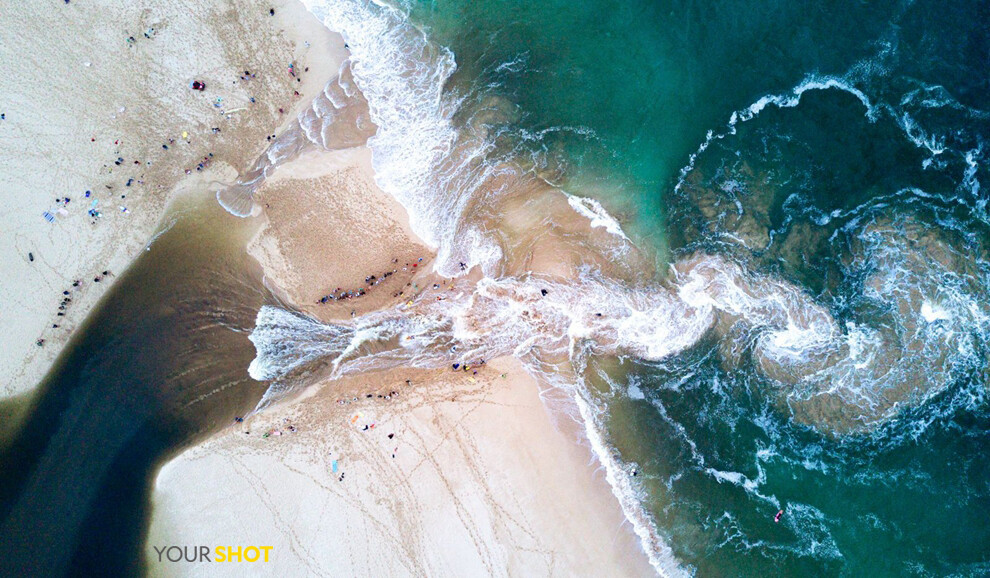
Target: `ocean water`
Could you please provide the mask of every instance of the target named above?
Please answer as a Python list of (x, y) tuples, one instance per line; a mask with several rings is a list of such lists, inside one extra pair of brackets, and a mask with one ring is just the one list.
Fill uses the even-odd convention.
[[(990, 232), (986, 186), (990, 129), (990, 3), (900, 3), (441, 1), (382, 3), (306, 0), (307, 7), (347, 40), (352, 56), (347, 68), (376, 129), (370, 140), (379, 185), (407, 207), (415, 232), (438, 249), (437, 272), (459, 279), (444, 302), (423, 293), (410, 304), (328, 326), (281, 307), (262, 306), (251, 339), (257, 351), (250, 374), (289, 390), (293, 374), (319, 361), (340, 374), (401, 365), (439, 367), (484, 356), (514, 355), (550, 386), (552, 407), (583, 419), (592, 448), (654, 567), (662, 575), (984, 575), (990, 571), (990, 534), (983, 523), (990, 501), (990, 408), (987, 403), (990, 314)], [(480, 282), (462, 275), (477, 265)]]
[[(378, 184), (406, 207), (415, 233), (437, 249), (436, 271), (454, 280), (440, 300), (427, 289), (400, 306), (325, 325), (280, 303), (264, 290), (242, 247), (253, 221), (216, 227), (226, 216), (215, 206), (188, 206), (115, 287), (58, 363), (30, 407), (7, 405), (0, 415), (25, 414), (23, 429), (6, 432), (0, 462), (0, 569), (47, 574), (139, 573), (149, 483), (156, 464), (184, 445), (290, 393), (314, 375), (342, 375), (402, 366), (435, 368), (511, 354), (546, 384), (549, 409), (579, 418), (618, 502), (659, 575), (737, 576), (982, 575), (990, 574), (990, 458), (990, 343), (990, 230), (986, 188), (990, 126), (990, 6), (986, 2), (818, 3), (755, 2), (433, 1), (303, 0), (310, 10), (347, 40), (351, 57), (328, 87), (237, 184), (216, 193), (220, 205), (239, 217), (252, 214), (254, 189), (275, 167), (308, 147), (344, 148), (369, 139)], [(88, 556), (122, 549), (134, 555)], [(43, 543), (51, 556), (33, 555)]]

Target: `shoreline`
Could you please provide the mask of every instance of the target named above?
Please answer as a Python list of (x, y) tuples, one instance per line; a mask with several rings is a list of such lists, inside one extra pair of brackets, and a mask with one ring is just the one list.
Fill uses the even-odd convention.
[[(330, 574), (503, 575), (570, 575), (586, 573), (633, 576), (654, 574), (602, 475), (579, 440), (579, 427), (554, 427), (535, 382), (513, 358), (490, 361), (475, 377), (456, 371), (394, 371), (356, 376), (313, 386), (294, 399), (269, 408), (187, 450), (163, 466), (156, 478), (152, 522), (144, 552), (151, 575), (169, 575), (175, 566), (158, 562), (154, 548), (169, 544), (272, 544), (272, 563), (261, 566), (265, 572)], [(223, 575), (241, 572), (236, 565), (183, 564), (183, 575)], [(612, 529), (610, 540), (601, 534), (604, 528)]]
[[(104, 22), (90, 6), (72, 4), (47, 8), (18, 4), (8, 16), (25, 30), (3, 53), (6, 66), (16, 66), (27, 54), (47, 67), (36, 71), (8, 70), (0, 91), (14, 97), (4, 104), (5, 117), (0, 140), (0, 158), (8, 168), (11, 224), (0, 229), (0, 244), (8, 274), (0, 286), (1, 398), (33, 401), (41, 381), (108, 288), (167, 224), (161, 221), (178, 190), (209, 180), (227, 180), (247, 167), (266, 147), (265, 136), (274, 126), (286, 124), (332, 78), (345, 54), (340, 37), (329, 31), (298, 2), (280, 0), (256, 9), (232, 12), (220, 1), (198, 3), (193, 11), (180, 11), (165, 0), (154, 0), (143, 12), (124, 5), (116, 22)], [(44, 33), (28, 33), (54, 19), (63, 36), (81, 41), (49, 44)], [(62, 82), (75, 97), (61, 102), (29, 96), (55, 91)], [(284, 70), (282, 60), (310, 68), (296, 83)], [(189, 89), (186, 74), (208, 81), (204, 93)], [(247, 66), (255, 77), (237, 80)], [(60, 150), (54, 165), (48, 151)], [(42, 218), (42, 213), (53, 215), (51, 224)], [(218, 98), (222, 108), (209, 105)]]
[[(5, 475), (0, 482), (0, 525), (7, 538), (0, 546), (3, 572), (61, 574), (69, 568), (78, 573), (138, 574), (144, 559), (140, 555), (148, 516), (148, 491), (159, 460), (187, 444), (201, 440), (226, 423), (229, 414), (251, 410), (266, 387), (247, 378), (244, 369), (254, 351), (246, 335), (264, 298), (256, 265), (242, 250), (255, 226), (225, 213), (203, 189), (177, 198), (169, 210), (176, 223), (124, 273), (91, 314), (36, 395), (37, 402), (0, 457)], [(51, 553), (41, 558), (31, 554), (41, 548)], [(101, 547), (112, 540), (116, 548)]]
[[(938, 6), (861, 4), (837, 19), (763, 4), (710, 14), (651, 6), (452, 2), (429, 4), (352, 0), (57, 1), (10, 4), (0, 56), (0, 185), (7, 195), (0, 235), (0, 496), (0, 575), (590, 575), (625, 576), (967, 573), (989, 565), (990, 537), (978, 515), (990, 492), (978, 483), (990, 430), (990, 214), (986, 212), (990, 115), (980, 104), (981, 61), (969, 57), (983, 30), (963, 4)], [(264, 549), (264, 564), (196, 564), (186, 549)]]
[[(410, 230), (405, 209), (392, 197), (379, 189), (374, 180), (370, 150), (367, 145), (335, 151), (306, 151), (298, 158), (279, 166), (258, 189), (255, 202), (263, 207), (259, 217), (263, 223), (247, 247), (248, 253), (258, 261), (264, 272), (266, 286), (297, 309), (323, 321), (347, 318), (398, 304), (411, 295), (409, 284), (426, 275), (435, 254)], [(351, 296), (361, 290), (361, 296)]]
[[(273, 385), (249, 417), (164, 462), (157, 473), (145, 557), (152, 574), (168, 574), (170, 568), (158, 563), (154, 547), (175, 543), (274, 540), (283, 556), (274, 568), (283, 573), (367, 572), (351, 549), (385, 558), (369, 566), (379, 573), (499, 574), (500, 568), (517, 564), (517, 572), (545, 566), (547, 575), (584, 572), (589, 565), (605, 573), (633, 576), (655, 575), (636, 535), (620, 507), (580, 423), (546, 406), (537, 380), (527, 374), (516, 359), (492, 361), (475, 376), (447, 370), (396, 370), (364, 372), (329, 381), (314, 374), (301, 376), (303, 386)], [(398, 306), (435, 284), (447, 283), (428, 268), (435, 255), (410, 230), (405, 209), (374, 184), (370, 150), (361, 146), (346, 150), (309, 152), (278, 167), (255, 192), (262, 223), (247, 250), (261, 265), (268, 288), (295, 308), (326, 322)], [(430, 439), (437, 450), (451, 444), (450, 453), (410, 465), (400, 451), (371, 467), (364, 458), (349, 475), (337, 461), (344, 480), (327, 475), (329, 444), (348, 444), (348, 461), (368, 449), (348, 424), (353, 418), (342, 398), (366, 399), (367, 390), (403, 397), (386, 410), (392, 429), (414, 431), (420, 444)], [(361, 297), (320, 305), (317, 295), (337, 285), (363, 285), (370, 273), (391, 267), (396, 273)], [(372, 485), (402, 489), (402, 500), (364, 488), (356, 496), (341, 492), (356, 476), (377, 475)], [(447, 559), (448, 516), (465, 519), (456, 556)], [(348, 535), (346, 555), (335, 543), (313, 549), (330, 527), (330, 536)], [(303, 513), (299, 500), (320, 502), (326, 516), (313, 518)], [(459, 505), (462, 493), (488, 497), (464, 509)], [(208, 504), (236, 503), (237, 509), (205, 514)], [(190, 565), (190, 576), (215, 572), (214, 565)], [(599, 544), (599, 529), (616, 528), (610, 544)], [(440, 477), (424, 482), (420, 470), (428, 462)], [(512, 479), (513, 490), (501, 492), (491, 480)], [(471, 436), (468, 446), (450, 432), (467, 427)], [(518, 530), (519, 515), (542, 528)], [(290, 435), (279, 422), (288, 418), (301, 435)], [(558, 453), (522, 461), (527, 452), (550, 451)], [(275, 441), (288, 445), (282, 453), (264, 449)], [(411, 514), (402, 510), (409, 499), (421, 505)], [(420, 567), (418, 558), (431, 559), (438, 566)], [(295, 490), (286, 494), (281, 488), (288, 477)], [(421, 459), (436, 452), (419, 446)], [(431, 511), (455, 509), (439, 519)], [(382, 530), (387, 518), (398, 528)], [(465, 412), (462, 399), (469, 400), (473, 408)], [(419, 550), (405, 544), (433, 544)]]
[[(274, 21), (261, 12), (246, 20), (212, 2), (201, 7), (207, 15), (184, 15), (209, 30), (179, 26), (180, 16), (141, 13), (145, 35), (128, 37), (123, 49), (133, 60), (123, 63), (94, 58), (83, 65), (84, 74), (132, 75), (144, 64), (175, 96), (157, 95), (162, 107), (131, 103), (147, 88), (128, 81), (96, 95), (84, 91), (87, 121), (78, 125), (64, 151), (73, 168), (32, 174), (60, 176), (56, 186), (68, 193), (53, 211), (55, 222), (18, 230), (17, 243), (31, 246), (47, 235), (45, 249), (27, 252), (48, 267), (43, 283), (54, 291), (65, 285), (64, 320), (54, 324), (27, 356), (15, 348), (4, 348), (22, 365), (4, 364), (13, 376), (0, 394), (23, 420), (41, 389), (35, 385), (66, 354), (65, 347), (85, 324), (113, 282), (174, 223), (165, 221), (170, 204), (186, 191), (236, 182), (264, 154), (269, 130), (279, 135), (333, 78), (346, 54), (341, 36), (328, 30), (299, 4), (286, 0), (276, 4)], [(470, 424), (470, 448), (486, 448), (470, 456), (459, 438), (449, 457), (433, 463), (440, 477), (414, 496), (432, 508), (454, 508), (464, 523), (459, 552), (473, 552), (472, 569), (494, 573), (505, 564), (525, 572), (535, 563), (549, 574), (582, 572), (593, 566), (601, 573), (652, 575), (646, 559), (603, 474), (591, 466), (596, 454), (579, 441), (587, 432), (560, 426), (567, 416), (547, 414), (537, 382), (514, 359), (490, 363), (505, 370), (507, 384), (470, 376), (466, 392), (442, 372), (428, 378), (423, 394), (437, 395), (436, 402), (396, 418), (423, 435), (446, 440), (448, 432), (432, 429), (438, 420), (461, 425), (469, 415), (491, 414)], [(396, 200), (377, 187), (367, 146), (328, 152), (310, 152), (279, 167), (259, 188), (257, 202), (265, 201), (261, 226), (249, 245), (274, 293), (326, 322), (398, 305), (447, 280), (432, 272), (435, 255), (411, 230), (409, 216)], [(408, 550), (395, 568), (411, 568), (409, 560), (434, 555), (439, 568), (459, 575), (461, 556), (445, 560), (444, 516), (430, 519), (403, 529), (401, 544), (408, 538), (433, 545), (419, 552)], [(175, 50), (186, 41), (190, 55), (213, 49), (217, 65), (202, 75), (209, 94), (203, 96), (174, 80), (182, 59), (162, 69), (159, 49)], [(294, 228), (305, 218), (350, 223), (358, 243), (318, 239), (323, 228)], [(14, 325), (22, 331), (48, 322), (49, 311), (5, 298), (4, 304), (20, 307)], [(359, 298), (324, 304), (319, 296), (365, 283), (384, 272), (390, 277)], [(257, 81), (265, 87), (223, 86), (227, 75), (238, 76), (246, 56), (260, 50), (270, 55), (262, 62), (252, 61), (249, 84)], [(300, 399), (316, 399), (333, 385), (307, 389), (251, 419), (262, 419), (298, 407)], [(157, 476), (183, 462), (184, 456), (223, 438), (223, 433), (170, 454)], [(486, 497), (462, 512), (460, 493), (451, 491), (449, 475), (465, 490)], [(274, 54), (282, 54), (306, 73), (304, 82), (292, 83)], [(267, 39), (276, 47), (243, 49), (274, 22), (283, 28)], [(39, 281), (29, 273), (4, 286), (7, 296)], [(457, 396), (482, 395), (475, 408), (460, 417)], [(72, 280), (95, 274), (78, 264), (104, 259), (91, 283)], [(552, 249), (539, 254), (540, 267), (557, 272)], [(557, 455), (535, 455), (546, 448), (527, 444), (534, 437), (547, 439)], [(37, 204), (25, 194), (17, 218), (27, 219)], [(603, 527), (616, 527), (612, 542), (604, 547), (595, 531)], [(308, 191), (309, 214), (300, 213), (299, 194)], [(31, 181), (22, 186), (45, 190), (53, 188), (51, 182)], [(91, 198), (73, 190), (95, 191), (88, 215), (79, 212)], [(59, 123), (39, 106), (39, 122)], [(491, 477), (511, 484), (512, 491), (491, 485)], [(374, 374), (360, 374), (348, 382), (381, 378)], [(24, 336), (5, 331), (5, 344)], [(69, 82), (81, 82), (77, 72), (64, 73)], [(97, 115), (107, 114), (112, 123), (94, 123)], [(245, 27), (239, 34), (223, 28), (232, 24)], [(499, 445), (504, 443), (514, 448), (510, 456)], [(378, 503), (382, 495), (363, 496)], [(265, 461), (265, 472), (278, 465)], [(76, 65), (65, 56), (64, 67)], [(562, 492), (572, 496), (557, 503)], [(110, 150), (104, 144), (116, 135)]]

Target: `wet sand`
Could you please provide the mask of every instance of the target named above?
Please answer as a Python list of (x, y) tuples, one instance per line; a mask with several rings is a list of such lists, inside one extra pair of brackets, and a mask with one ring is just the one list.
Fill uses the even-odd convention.
[(361, 376), (317, 385), (294, 402), (276, 406), (183, 453), (160, 470), (156, 483), (154, 514), (145, 557), (152, 575), (244, 575), (244, 564), (158, 562), (154, 548), (174, 544), (273, 545), (271, 562), (254, 564), (248, 571), (254, 575), (511, 576), (645, 576), (654, 574), (595, 461), (589, 460), (589, 449), (581, 445), (578, 425), (565, 420), (556, 429), (541, 399), (539, 386), (514, 359), (501, 359), (488, 363), (475, 375), (461, 371), (399, 371)]
[[(2, 48), (0, 93), (14, 96), (5, 103), (0, 146), (4, 185), (14, 192), (0, 239), (7, 276), (0, 288), (2, 415), (26, 419), (24, 428), (10, 438), (0, 496), (7, 566), (17, 572), (110, 571), (117, 573), (213, 574), (216, 567), (167, 568), (153, 564), (154, 545), (249, 539), (274, 541), (277, 573), (424, 574), (651, 575), (651, 570), (576, 425), (544, 408), (539, 385), (512, 359), (493, 361), (477, 375), (446, 371), (372, 374), (313, 384), (233, 426), (232, 415), (248, 415), (267, 386), (247, 379), (249, 318), (263, 302), (283, 301), (325, 321), (401, 304), (440, 279), (429, 272), (434, 254), (411, 233), (403, 208), (376, 187), (367, 148), (308, 154), (280, 168), (257, 192), (259, 217), (225, 226), (230, 215), (172, 204), (185, 190), (198, 199), (248, 171), (269, 145), (334, 75), (346, 53), (340, 37), (326, 30), (296, 2), (245, 3), (150, 1), (140, 8), (106, 0), (99, 5), (15, 6), (4, 16), (23, 33)], [(156, 476), (148, 540), (144, 536), (149, 478), (163, 459), (191, 443)], [(363, 296), (320, 303), (322, 297), (360, 289)], [(553, 251), (537, 254), (538, 268), (555, 269)], [(338, 404), (342, 394), (355, 398), (370, 387), (364, 404)], [(42, 560), (30, 554), (43, 545), (54, 554)], [(40, 94), (73, 94), (71, 99), (39, 99)], [(197, 234), (223, 241), (218, 252)], [(49, 30), (58, 30), (65, 42), (48, 42)], [(190, 90), (193, 80), (205, 82), (205, 91)], [(34, 388), (54, 362), (48, 382)], [(127, 555), (90, 556), (122, 549)]]
[[(584, 438), (584, 430), (565, 413), (550, 412), (541, 398), (541, 386), (515, 359), (503, 358), (471, 371), (401, 369), (327, 380), (318, 369), (294, 376), (302, 381), (275, 382), (260, 411), (179, 455), (160, 469), (155, 484), (151, 525), (145, 547), (145, 561), (152, 575), (243, 574), (243, 566), (159, 562), (155, 548), (176, 544), (257, 544), (274, 546), (272, 562), (249, 569), (260, 575), (576, 575), (645, 576), (654, 574)], [(410, 232), (404, 209), (374, 185), (369, 150), (361, 147), (342, 151), (312, 152), (279, 167), (256, 192), (262, 225), (248, 249), (262, 266), (266, 286), (287, 305), (326, 321), (402, 305), (443, 280), (428, 270), (434, 254)], [(319, 304), (320, 296), (338, 287), (367, 289), (365, 296)], [(385, 270), (396, 272), (379, 285), (366, 279)]]
[(322, 320), (343, 319), (399, 303), (416, 291), (407, 284), (430, 268), (432, 253), (409, 229), (407, 213), (396, 200), (380, 190), (374, 181), (370, 150), (364, 147), (336, 151), (312, 151), (279, 167), (257, 192), (257, 201), (264, 209), (260, 217), (264, 224), (248, 246), (249, 253), (261, 263), (270, 288), (301, 310)]

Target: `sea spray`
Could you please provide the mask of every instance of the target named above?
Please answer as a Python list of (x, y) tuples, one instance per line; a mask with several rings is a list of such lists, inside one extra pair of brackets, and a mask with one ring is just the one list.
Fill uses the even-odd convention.
[(613, 217), (609, 215), (600, 202), (594, 199), (580, 197), (568, 194), (567, 198), (570, 205), (576, 212), (588, 218), (592, 227), (602, 227), (611, 234), (628, 241), (629, 239), (621, 228), (621, 224)]
[(266, 305), (259, 310), (254, 329), (249, 336), (257, 352), (248, 369), (249, 374), (252, 378), (260, 381), (272, 379), (286, 375), (294, 369), (306, 363), (319, 358), (334, 355), (344, 350), (354, 334), (353, 329), (343, 325), (326, 325), (305, 315)]
[[(737, 134), (738, 125), (754, 120), (770, 106), (781, 109), (798, 107), (805, 94), (810, 92), (834, 90), (844, 92), (856, 98), (863, 107), (864, 115), (868, 122), (875, 122), (883, 115), (893, 120), (902, 131), (904, 136), (917, 147), (936, 157), (948, 152), (964, 160), (962, 187), (979, 192), (979, 184), (972, 177), (975, 173), (975, 158), (982, 157), (983, 140), (977, 131), (975, 137), (968, 136), (963, 130), (949, 136), (928, 131), (913, 116), (919, 110), (945, 107), (961, 111), (964, 116), (970, 117), (979, 128), (990, 120), (990, 113), (964, 106), (943, 91), (942, 87), (925, 86), (908, 92), (897, 103), (875, 102), (856, 84), (869, 84), (872, 71), (879, 66), (861, 62), (841, 76), (809, 74), (787, 92), (763, 95), (747, 107), (732, 112), (722, 131), (709, 130), (696, 150), (690, 155), (686, 164), (680, 169), (675, 191), (683, 187), (686, 177), (693, 171), (699, 158), (715, 142)], [(918, 98), (919, 94), (927, 95), (933, 91), (940, 93), (940, 101)], [(950, 148), (946, 143), (950, 139), (962, 141), (956, 144), (958, 148)]]
[[(984, 324), (987, 317), (971, 299), (940, 301), (937, 315), (931, 302), (918, 303), (917, 316), (939, 323), (958, 318), (959, 328), (929, 339), (927, 358), (899, 355), (883, 374), (875, 375), (870, 361), (877, 355), (876, 348), (897, 349), (898, 342), (878, 339), (876, 331), (851, 325), (844, 334), (829, 313), (799, 289), (780, 280), (754, 274), (722, 258), (703, 256), (681, 263), (673, 286), (642, 290), (602, 278), (564, 283), (538, 277), (483, 279), (472, 289), (468, 280), (459, 281), (450, 298), (437, 302), (428, 291), (408, 305), (361, 316), (350, 325), (325, 325), (300, 315), (265, 306), (251, 338), (260, 352), (252, 367), (252, 376), (274, 379), (322, 356), (330, 359), (336, 376), (403, 366), (439, 369), (453, 363), (515, 354), (534, 375), (542, 375), (532, 360), (576, 359), (578, 352), (609, 356), (631, 355), (644, 360), (664, 360), (690, 348), (715, 327), (716, 319), (725, 317), (745, 326), (743, 340), (753, 344), (762, 371), (778, 380), (781, 397), (792, 403), (812, 403), (822, 395), (847, 406), (839, 415), (795, 412), (824, 429), (850, 427), (838, 418), (852, 415), (857, 428), (885, 419), (916, 398), (922, 386), (935, 393), (961, 370), (953, 365), (972, 358), (972, 346), (954, 339), (967, 339), (974, 312)], [(608, 477), (658, 570), (669, 572), (671, 563), (652, 526), (627, 503), (629, 491), (612, 470)], [(789, 384), (790, 380), (805, 373), (812, 379)], [(611, 458), (595, 447), (603, 464)], [(903, 277), (895, 274), (890, 280), (905, 282)], [(587, 395), (578, 386), (575, 396)], [(890, 375), (898, 380), (888, 386)], [(586, 420), (585, 428), (597, 428)]]
[(642, 507), (643, 494), (635, 489), (631, 480), (631, 470), (623, 467), (608, 446), (601, 433), (604, 428), (597, 418), (590, 402), (582, 393), (583, 388), (578, 387), (574, 395), (574, 400), (580, 412), (585, 429), (585, 433), (595, 454), (605, 470), (607, 480), (625, 516), (629, 520), (641, 542), (651, 564), (660, 576), (673, 578), (692, 574), (679, 564), (670, 548), (660, 536), (654, 522)]
[(845, 79), (837, 77), (823, 77), (811, 75), (792, 88), (789, 93), (764, 95), (745, 108), (732, 112), (723, 132), (708, 131), (703, 141), (695, 152), (691, 154), (686, 165), (681, 168), (678, 182), (675, 186), (675, 191), (683, 186), (685, 177), (693, 170), (698, 159), (715, 141), (737, 134), (737, 125), (750, 121), (758, 116), (769, 106), (780, 108), (792, 108), (799, 105), (804, 94), (810, 91), (831, 90), (839, 90), (855, 96), (865, 108), (867, 118), (873, 122), (876, 118), (877, 112), (876, 108), (867, 96)]
[[(890, 417), (897, 407), (925, 391), (939, 391), (952, 377), (975, 363), (990, 325), (990, 314), (948, 271), (930, 280), (943, 279), (926, 290), (922, 271), (930, 274), (932, 263), (908, 261), (915, 267), (926, 267), (912, 273), (895, 261), (911, 255), (909, 248), (892, 245), (889, 237), (875, 239), (868, 234), (865, 238), (876, 244), (872, 263), (895, 258), (867, 286), (876, 287), (875, 301), (894, 299), (893, 305), (911, 313), (900, 321), (904, 331), (895, 334), (860, 323), (846, 324), (844, 332), (828, 310), (801, 289), (780, 279), (750, 272), (737, 264), (717, 256), (701, 255), (676, 263), (673, 285), (638, 288), (595, 275), (568, 283), (538, 276), (460, 281), (450, 296), (439, 302), (427, 291), (408, 305), (359, 317), (352, 325), (324, 325), (309, 318), (270, 307), (261, 310), (252, 340), (260, 353), (251, 370), (254, 377), (276, 378), (318, 357), (331, 357), (335, 368), (392, 366), (403, 363), (436, 367), (446, 366), (455, 345), (459, 355), (486, 358), (532, 351), (548, 358), (570, 358), (583, 343), (590, 343), (598, 355), (632, 355), (643, 360), (662, 360), (690, 348), (718, 324), (727, 346), (750, 348), (760, 371), (778, 383), (780, 395), (797, 404), (812, 403), (820, 396), (853, 409), (858, 423), (871, 423)], [(362, 353), (361, 346), (371, 342), (382, 344), (375, 351)], [(817, 423), (826, 430), (840, 426), (836, 423)], [(880, 358), (887, 360), (881, 367), (868, 361)], [(936, 301), (920, 292), (942, 296)]]

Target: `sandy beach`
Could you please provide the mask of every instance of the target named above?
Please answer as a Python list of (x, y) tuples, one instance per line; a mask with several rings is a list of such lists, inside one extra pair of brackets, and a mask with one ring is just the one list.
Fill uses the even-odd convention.
[[(154, 515), (146, 550), (148, 567), (153, 575), (246, 575), (529, 576), (645, 576), (653, 573), (587, 447), (580, 445), (576, 423), (555, 429), (539, 395), (539, 385), (511, 358), (488, 362), (476, 376), (464, 371), (392, 372), (320, 384), (292, 403), (276, 406), (181, 454), (162, 469), (156, 483)], [(154, 548), (173, 544), (273, 545), (269, 564), (159, 563)]]
[(0, 576), (816, 576), (989, 575), (990, 433), (990, 4), (926, 1), (806, 5), (725, 0), (713, 8), (677, 2), (473, 0), (9, 0), (0, 9)]
[[(247, 169), (270, 143), (265, 139), (294, 117), (333, 76), (346, 54), (340, 37), (330, 32), (297, 1), (241, 2), (149, 0), (140, 4), (106, 0), (98, 2), (15, 3), (3, 9), (4, 26), (12, 32), (0, 46), (0, 114), (0, 178), (6, 213), (0, 228), (0, 255), (5, 273), (0, 289), (0, 397), (26, 396), (37, 384), (100, 297), (154, 235), (173, 192), (198, 183), (225, 182)], [(189, 88), (195, 80), (206, 84), (202, 91)]]
[[(469, 371), (396, 370), (320, 382), (276, 396), (274, 404), (175, 457), (162, 468), (155, 483), (152, 520), (145, 551), (147, 567), (154, 576), (244, 574), (244, 567), (159, 562), (155, 548), (175, 544), (262, 544), (274, 547), (271, 563), (247, 569), (257, 575), (406, 575), (427, 576), (578, 575), (642, 576), (654, 573), (583, 438), (583, 428), (566, 416), (550, 414), (540, 396), (541, 387), (515, 359), (505, 357)], [(410, 230), (404, 209), (375, 185), (370, 149), (360, 147), (336, 151), (311, 151), (277, 168), (256, 192), (264, 224), (247, 247), (263, 268), (266, 285), (287, 303), (321, 320), (341, 319), (400, 304), (441, 279), (428, 270), (433, 254)], [(361, 288), (365, 294), (320, 303), (327, 292), (352, 293)]]
[[(179, 453), (157, 474), (146, 551), (147, 568), (153, 576), (245, 574), (244, 566), (158, 563), (156, 545), (257, 543), (274, 547), (271, 564), (247, 569), (256, 575), (649, 575), (653, 572), (583, 437), (583, 428), (566, 415), (551, 414), (541, 399), (541, 385), (514, 359), (504, 357), (469, 371), (394, 370), (298, 386), (248, 418)], [(0, 145), (8, 212), (0, 236), (7, 275), (0, 287), (0, 396), (27, 398), (90, 311), (131, 261), (171, 223), (161, 221), (171, 200), (184, 192), (224, 188), (257, 167), (259, 159), (335, 76), (347, 57), (342, 38), (326, 29), (296, 1), (182, 4), (156, 0), (137, 8), (120, 2), (72, 3), (43, 9), (21, 4), (4, 11), (8, 21), (26, 31), (0, 49), (0, 92), (14, 97), (3, 104)], [(431, 272), (434, 252), (413, 233), (404, 207), (376, 185), (370, 148), (358, 145), (364, 129), (343, 129), (335, 151), (311, 146), (266, 177), (253, 194), (260, 230), (244, 249), (260, 263), (266, 286), (285, 304), (323, 321), (346, 318), (401, 304), (449, 281)], [(44, 41), (53, 28), (70, 40), (67, 44)], [(119, 14), (112, 21), (101, 17), (110, 8)]]
[[(375, 184), (370, 151), (366, 146), (336, 151), (311, 151), (277, 169), (258, 190), (257, 199), (264, 208), (261, 217), (265, 223), (248, 247), (248, 252), (259, 261), (265, 273), (267, 286), (296, 307), (322, 320), (345, 318), (396, 304), (415, 291), (405, 285), (428, 271), (432, 253), (410, 230), (405, 209)], [(333, 293), (339, 299), (320, 300)], [(374, 285), (369, 283), (371, 275), (376, 277)], [(350, 297), (360, 289), (363, 295)]]

